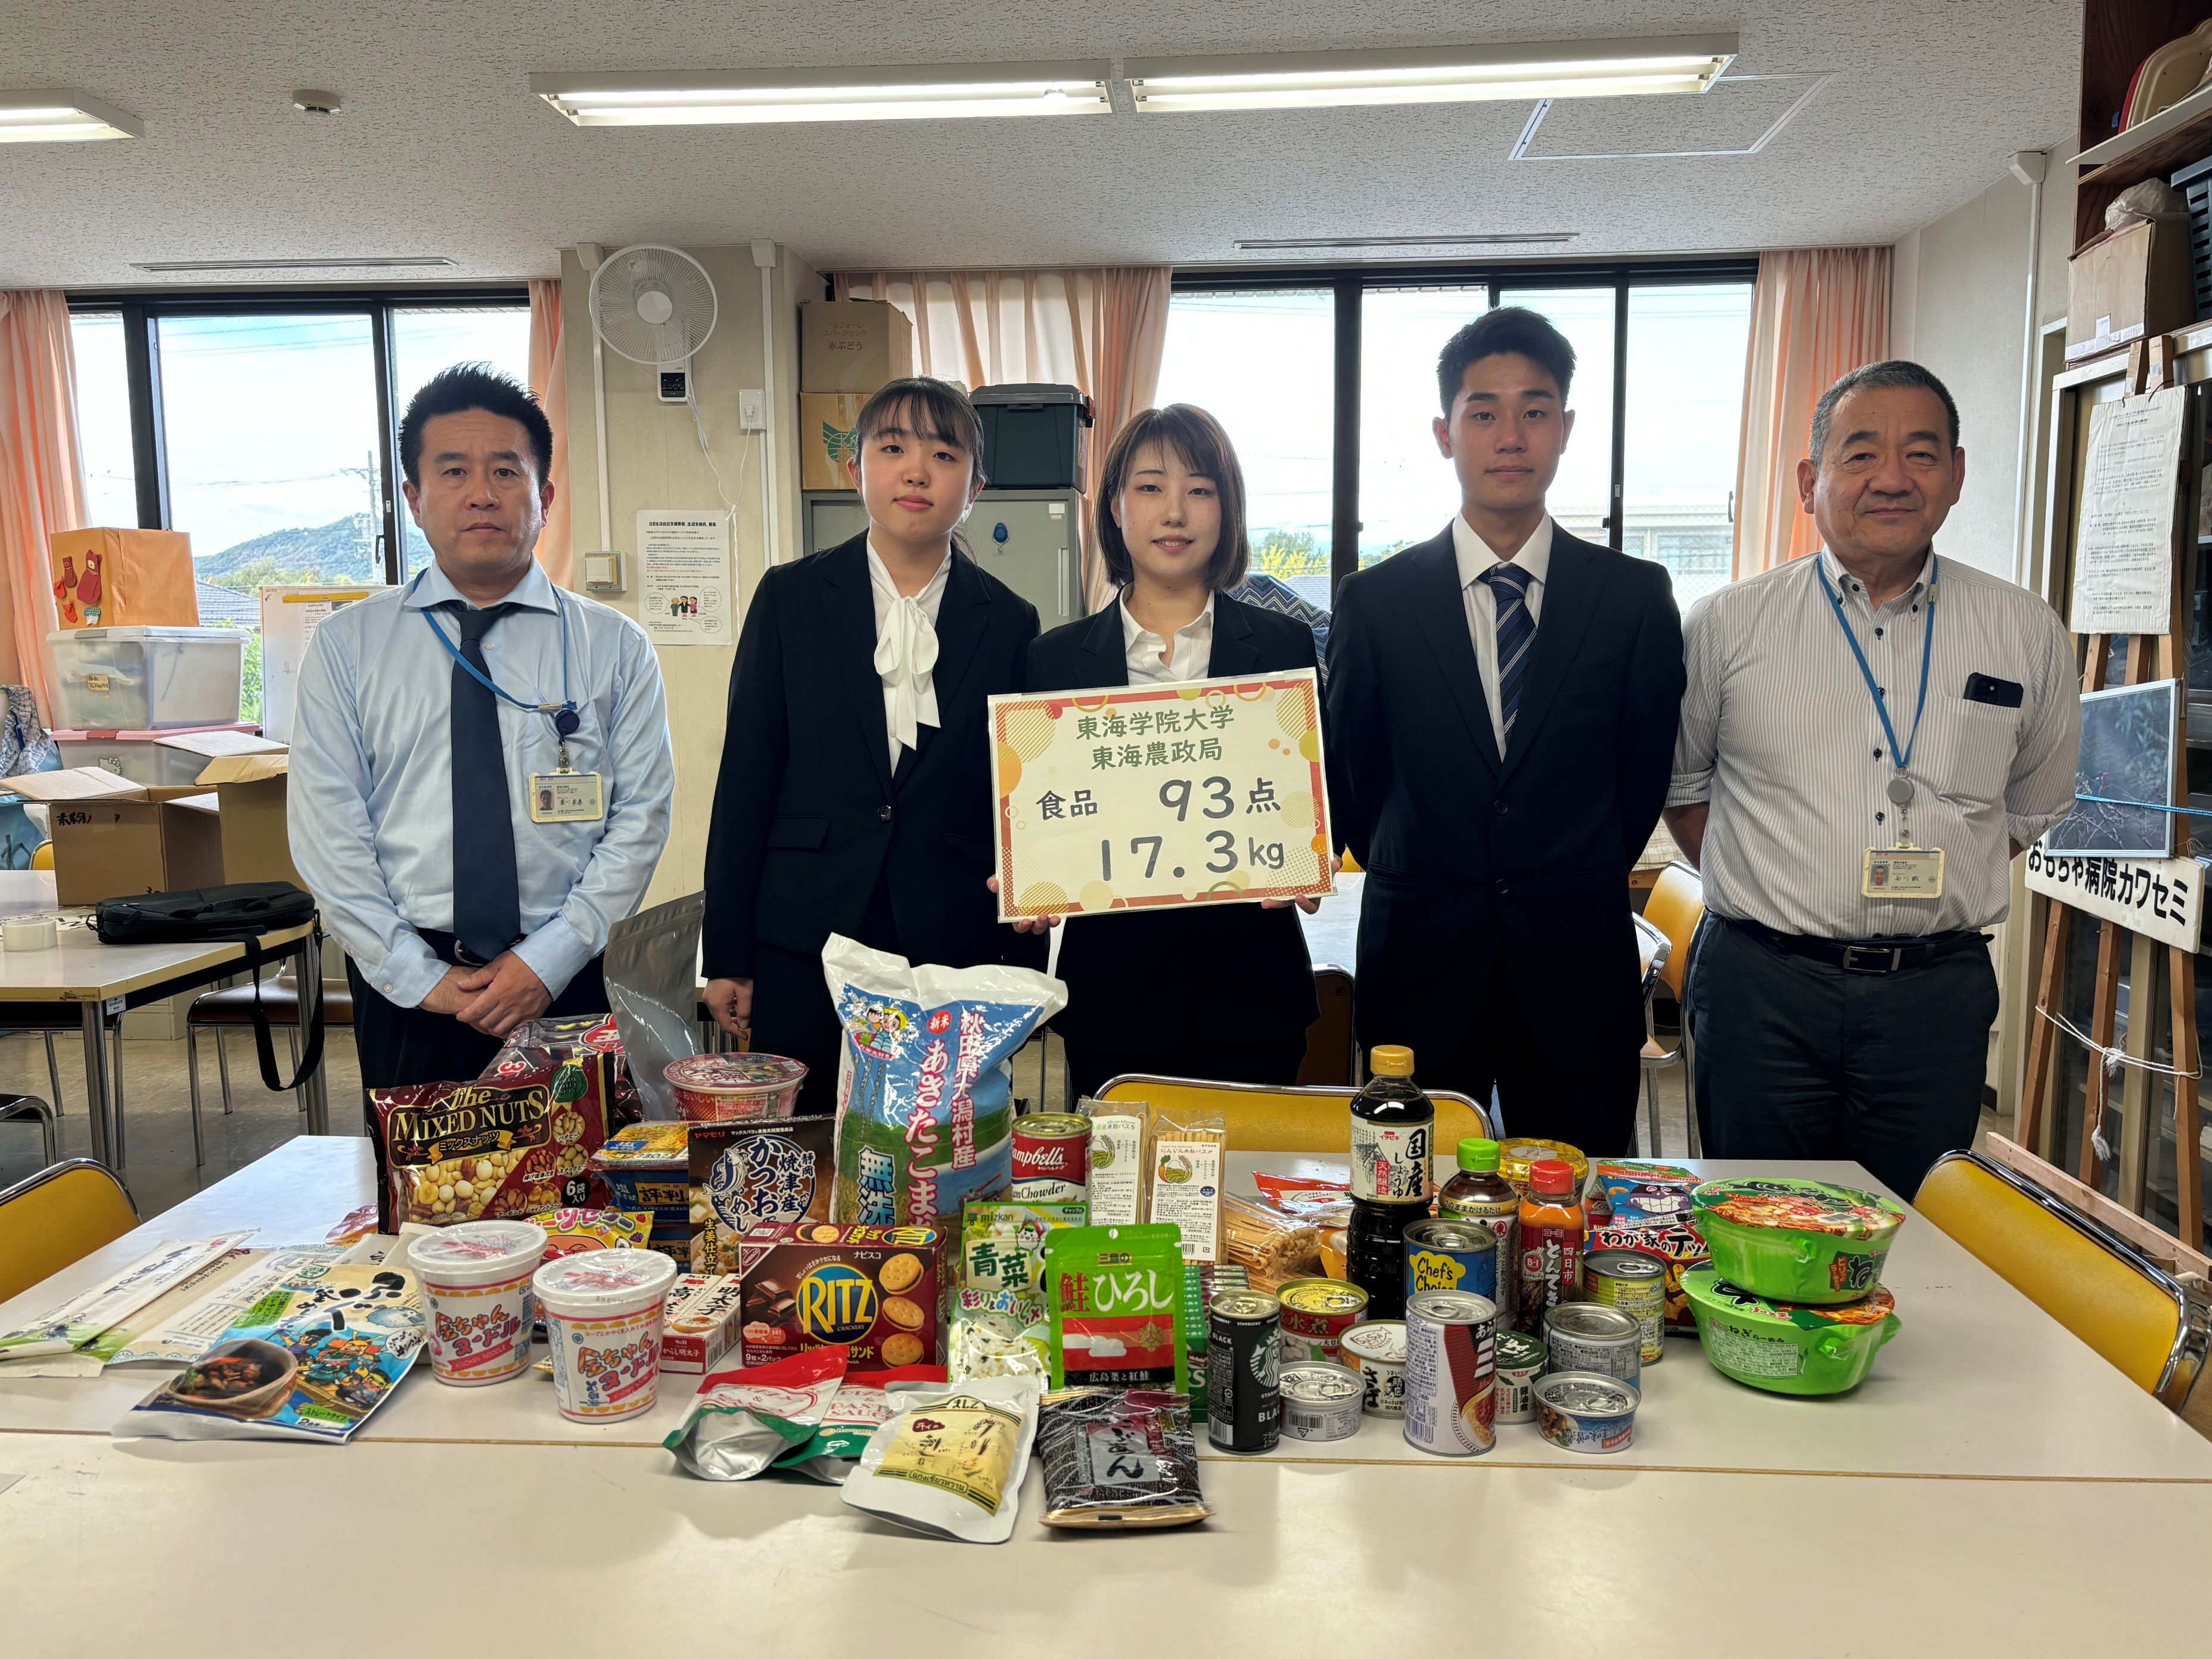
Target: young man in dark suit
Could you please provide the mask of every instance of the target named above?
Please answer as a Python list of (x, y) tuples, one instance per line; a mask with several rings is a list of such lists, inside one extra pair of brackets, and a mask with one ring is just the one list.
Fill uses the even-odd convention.
[(820, 957), (831, 933), (920, 963), (958, 968), (1008, 960), (1042, 969), (1046, 943), (1000, 926), (987, 882), (993, 870), (993, 800), (986, 710), (988, 696), (1023, 690), (1026, 653), (1039, 628), (1036, 609), (956, 548), (951, 535), (982, 486), (981, 423), (964, 394), (937, 380), (896, 380), (872, 397), (857, 417), (858, 456), (848, 464), (870, 519), (869, 530), (837, 547), (767, 571), (752, 598), (733, 663), (726, 732), (707, 856), (703, 957), (708, 1007), (726, 1031), (750, 1031), (754, 1048), (803, 1060), (810, 1068), (798, 1109), (805, 1113), (835, 1109), (840, 1030)]
[(1436, 440), (1462, 484), (1462, 510), (1444, 532), (1346, 579), (1338, 592), (1328, 645), (1331, 790), (1339, 836), (1367, 872), (1359, 934), (1356, 1010), (1362, 1042), (1411, 1045), (1421, 1081), (1487, 1100), (1495, 1084), (1510, 1133), (1560, 1139), (1599, 1156), (1627, 1151), (1632, 1129), (1644, 1024), (1627, 877), (1657, 821), (1668, 786), (1685, 674), (1680, 622), (1664, 568), (1580, 540), (1554, 526), (1544, 501), (1574, 424), (1566, 404), (1575, 353), (1554, 326), (1533, 311), (1496, 309), (1458, 331), (1441, 353)]

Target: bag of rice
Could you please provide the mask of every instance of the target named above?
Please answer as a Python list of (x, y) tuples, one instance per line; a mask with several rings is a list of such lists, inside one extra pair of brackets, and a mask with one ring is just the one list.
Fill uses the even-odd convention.
[(1012, 1113), (1006, 1061), (1067, 1000), (1062, 982), (1031, 969), (995, 965), (964, 969), (920, 966), (832, 934), (823, 953), (825, 974), (842, 1030), (831, 1219), (883, 1225), (931, 1224), (957, 1220), (965, 1200), (1003, 1195), (1011, 1187)]

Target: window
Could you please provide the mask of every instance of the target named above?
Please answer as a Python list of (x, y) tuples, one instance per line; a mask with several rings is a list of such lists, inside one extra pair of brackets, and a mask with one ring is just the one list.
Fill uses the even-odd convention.
[(1748, 282), (1632, 288), (1628, 300), (1624, 484), (1625, 549), (1664, 563), (1674, 574), (1675, 599), (1682, 610), (1731, 580), (1733, 519), (1753, 286)]
[(1501, 289), (1500, 305), (1525, 307), (1543, 315), (1565, 335), (1576, 352), (1576, 368), (1566, 400), (1575, 422), (1547, 500), (1555, 524), (1585, 541), (1617, 545), (1611, 533), (1613, 469), (1613, 392), (1615, 289), (1609, 284), (1600, 288)]
[(1442, 410), (1436, 362), (1443, 345), (1458, 330), (1491, 308), (1489, 285), (1370, 290), (1362, 299), (1360, 381), (1359, 562), (1363, 567), (1439, 532), (1459, 510), (1460, 493), (1452, 462), (1439, 452), (1431, 423)]
[(86, 510), (89, 525), (104, 527), (135, 527), (139, 522), (131, 417), (131, 400), (123, 316), (119, 312), (76, 313), (71, 316), (71, 337), (76, 363), (78, 439), (87, 489)]
[(1251, 569), (1277, 579), (1322, 611), (1330, 606), (1334, 362), (1333, 291), (1327, 288), (1176, 295), (1172, 298), (1158, 403), (1192, 403), (1208, 410), (1230, 433), (1246, 478)]

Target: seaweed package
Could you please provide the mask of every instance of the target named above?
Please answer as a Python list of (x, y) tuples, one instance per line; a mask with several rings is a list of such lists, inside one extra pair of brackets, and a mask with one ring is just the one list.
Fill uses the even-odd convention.
[(1011, 1188), (1012, 1105), (1006, 1063), (1067, 1000), (1062, 982), (1036, 971), (997, 964), (963, 969), (921, 966), (832, 934), (822, 952), (824, 973), (842, 1030), (831, 1220), (883, 1225), (935, 1225), (957, 1219), (966, 1200), (1003, 1195)]
[(1185, 1266), (1176, 1227), (1167, 1224), (1066, 1228), (1048, 1235), (1044, 1248), (1051, 1379), (1055, 1389), (1082, 1384), (1188, 1392), (1188, 1358), (1183, 1323)]
[(1046, 1497), (1043, 1524), (1057, 1527), (1138, 1528), (1183, 1525), (1206, 1518), (1211, 1513), (1200, 1493), (1197, 1447), (1188, 1398), (1158, 1390), (1076, 1388), (1048, 1394), (1041, 1401), (1037, 1452), (1043, 1471)]

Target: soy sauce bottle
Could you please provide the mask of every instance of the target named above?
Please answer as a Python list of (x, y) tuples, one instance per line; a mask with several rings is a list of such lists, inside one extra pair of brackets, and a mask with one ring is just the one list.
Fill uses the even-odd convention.
[(1415, 1058), (1410, 1048), (1378, 1044), (1369, 1054), (1370, 1081), (1351, 1102), (1350, 1116), (1352, 1215), (1346, 1235), (1347, 1277), (1368, 1292), (1367, 1318), (1401, 1318), (1404, 1311), (1404, 1230), (1428, 1215), (1431, 1193), (1431, 1164), (1435, 1116), (1434, 1105), (1411, 1079)]

